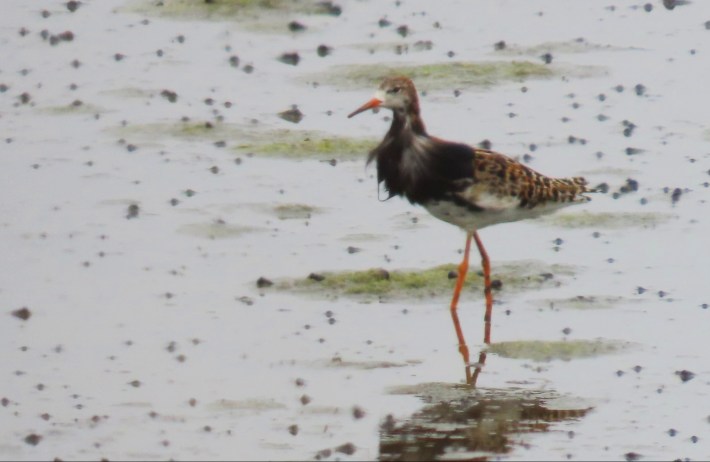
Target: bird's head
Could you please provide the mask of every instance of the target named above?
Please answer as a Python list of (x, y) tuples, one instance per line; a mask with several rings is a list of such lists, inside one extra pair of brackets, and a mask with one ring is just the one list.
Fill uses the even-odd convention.
[(388, 108), (396, 112), (403, 112), (405, 113), (418, 112), (418, 102), (417, 93), (413, 83), (409, 78), (402, 76), (384, 78), (373, 98), (347, 116), (350, 118), (369, 109), (380, 107)]

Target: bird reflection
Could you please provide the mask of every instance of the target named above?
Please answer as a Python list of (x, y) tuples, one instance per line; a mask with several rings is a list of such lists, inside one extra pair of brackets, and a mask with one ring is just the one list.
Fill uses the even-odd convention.
[[(470, 360), (470, 355), (461, 324), (459, 319), (457, 310), (451, 310), (452, 319), (458, 342), (458, 348), (459, 352), (462, 356), (465, 370), (466, 383), (473, 388), (476, 387), (478, 378), (486, 360), (486, 352), (485, 347), (480, 351), (478, 361), (472, 364)], [(483, 342), (486, 346), (490, 344), (491, 330), (491, 322), (487, 319), (484, 324), (484, 333)]]

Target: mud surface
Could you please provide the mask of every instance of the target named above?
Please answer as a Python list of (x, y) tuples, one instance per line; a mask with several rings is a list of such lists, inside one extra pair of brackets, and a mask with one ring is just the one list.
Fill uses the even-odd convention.
[[(0, 458), (7, 460), (87, 459), (132, 460), (356, 460), (369, 459), (642, 460), (707, 459), (710, 369), (707, 344), (710, 300), (705, 265), (710, 259), (708, 208), (710, 160), (707, 93), (710, 5), (705, 2), (568, 1), (426, 2), (231, 0), (108, 0), (75, 2), (4, 0), (0, 24), (0, 195), (0, 358), (3, 365), (0, 400)], [(380, 75), (402, 71), (416, 78), (428, 131), (443, 138), (492, 147), (552, 176), (586, 176), (599, 190), (591, 202), (539, 220), (483, 229), (496, 283), (490, 348), (483, 344), (483, 299), (476, 257), (458, 311), (471, 355), (468, 365), (462, 359), (447, 304), (464, 243), (463, 233), (402, 200), (378, 201), (375, 172), (364, 166), (367, 152), (387, 130), (388, 112), (345, 118), (371, 96)]]

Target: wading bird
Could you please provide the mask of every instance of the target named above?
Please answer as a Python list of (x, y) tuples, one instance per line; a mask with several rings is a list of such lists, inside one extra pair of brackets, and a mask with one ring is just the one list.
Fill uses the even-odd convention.
[(491, 225), (537, 217), (554, 211), (562, 207), (588, 201), (587, 192), (591, 192), (585, 179), (580, 177), (559, 179), (547, 177), (504, 155), (495, 152), (437, 138), (429, 135), (422, 120), (417, 92), (412, 81), (404, 76), (384, 78), (373, 98), (350, 114), (349, 118), (367, 110), (380, 107), (393, 111), (392, 123), (382, 142), (370, 152), (367, 163), (376, 161), (378, 182), (384, 184), (388, 197), (403, 196), (412, 203), (421, 205), (437, 218), (460, 227), (467, 233), (463, 259), (458, 268), (458, 275), (450, 307), (461, 349), (466, 348), (456, 314), (457, 306), (468, 268), (471, 239), (475, 241), (482, 260), (486, 306), (484, 320), (486, 324), (484, 343), (490, 343), (490, 324), (493, 304), (490, 275), (490, 261), (477, 231)]

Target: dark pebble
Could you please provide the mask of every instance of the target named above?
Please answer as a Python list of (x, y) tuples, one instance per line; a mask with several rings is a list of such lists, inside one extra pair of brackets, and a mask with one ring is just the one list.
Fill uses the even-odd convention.
[(492, 146), (491, 140), (485, 139), (478, 143), (478, 145), (479, 147), (486, 150), (490, 150)]
[(352, 254), (360, 252), (362, 249), (352, 246), (348, 246), (347, 249), (346, 249), (349, 254)]
[(448, 51), (447, 53), (447, 57), (451, 58), (455, 56), (455, 52), (453, 51)]
[(302, 405), (306, 405), (310, 403), (313, 400), (307, 395), (305, 394), (301, 396), (300, 401)]
[(304, 115), (298, 108), (297, 105), (292, 105), (292, 108), (288, 110), (280, 112), (277, 115), (282, 119), (292, 123), (297, 124), (303, 119)]
[(118, 62), (123, 60), (125, 57), (125, 55), (121, 53), (115, 53), (114, 56), (114, 60)]
[(226, 147), (226, 142), (222, 140), (221, 140), (213, 143), (215, 147), (222, 148)]
[(7, 91), (9, 87), (5, 84), (0, 84), (0, 93), (3, 93)]
[(240, 61), (238, 56), (234, 55), (229, 57), (229, 64), (233, 67), (238, 67)]
[(625, 460), (631, 462), (640, 460), (642, 457), (642, 455), (638, 453), (633, 452), (629, 452), (625, 454), (624, 455)]
[(383, 28), (391, 25), (391, 22), (385, 18), (381, 18), (378, 22), (379, 27)]
[(498, 51), (503, 50), (507, 47), (505, 46), (507, 46), (505, 41), (502, 40), (497, 42), (494, 45), (494, 50)]
[(568, 327), (564, 327), (566, 328), (563, 328), (562, 333), (565, 335), (569, 335), (572, 331), (572, 329)]
[(215, 166), (213, 166), (209, 168), (209, 171), (214, 174), (220, 173), (219, 172), (219, 167)]
[(319, 282), (323, 281), (325, 278), (325, 276), (321, 274), (317, 273), (310, 273), (307, 278), (314, 281)]
[(407, 25), (402, 25), (398, 27), (397, 27), (396, 31), (400, 36), (405, 37), (409, 34), (409, 29)]
[(687, 370), (683, 370), (679, 371), (676, 371), (675, 374), (679, 376), (683, 383), (691, 380), (696, 376), (693, 372)]
[(140, 387), (141, 386), (141, 382), (138, 380), (134, 380), (128, 383), (128, 384), (136, 388)]
[(366, 414), (366, 413), (362, 408), (358, 406), (354, 406), (352, 409), (352, 414), (355, 419), (359, 419), (363, 418)]
[(674, 204), (678, 202), (683, 192), (680, 188), (675, 188), (672, 193), (671, 198), (672, 204)]
[(176, 92), (169, 90), (165, 89), (161, 91), (160, 95), (168, 100), (169, 102), (174, 103), (177, 101), (178, 96)]
[(605, 194), (609, 191), (609, 185), (606, 183), (601, 183), (596, 186), (593, 189), (597, 192)]
[(640, 96), (644, 95), (646, 91), (646, 87), (642, 84), (638, 83), (634, 88), (635, 93), (639, 96)]
[(343, 444), (335, 448), (335, 451), (338, 452), (348, 455), (352, 455), (356, 452), (356, 448), (354, 444), (348, 442), (348, 443)]
[(633, 367), (633, 370), (637, 373), (639, 373), (642, 369), (643, 368), (639, 365), (637, 365)]
[(647, 12), (651, 12), (653, 9), (653, 5), (650, 3), (646, 3), (644, 6), (644, 10)]
[(74, 12), (81, 6), (81, 2), (73, 0), (66, 2), (66, 6), (69, 11), (73, 13)]
[(284, 53), (276, 59), (285, 64), (296, 66), (300, 61), (300, 57), (298, 53), (294, 52), (290, 53)]
[(495, 279), (491, 281), (491, 289), (496, 290), (501, 290), (503, 286), (503, 284), (501, 280), (499, 279)]
[(307, 28), (305, 25), (297, 21), (290, 21), (288, 25), (288, 29), (292, 32), (300, 32), (306, 30)]
[(678, 431), (672, 428), (667, 431), (668, 435), (672, 437), (676, 436), (677, 432)]
[(620, 84), (614, 87), (615, 92), (616, 91), (620, 93), (624, 91), (624, 86)]
[(140, 210), (138, 205), (136, 204), (132, 204), (128, 206), (126, 218), (128, 219), (137, 218), (139, 214)]
[(325, 449), (318, 451), (315, 456), (316, 461), (317, 460), (328, 459), (332, 455), (332, 451), (329, 449)]
[(12, 311), (12, 315), (24, 321), (28, 320), (31, 316), (32, 314), (30, 310), (26, 307), (22, 307), (22, 308)]
[(250, 64), (248, 64), (243, 67), (243, 71), (248, 74), (251, 74), (254, 70), (254, 66)]
[(450, 279), (456, 279), (458, 276), (458, 272), (454, 270), (450, 270), (452, 271), (449, 271), (447, 276), (449, 280)]
[(288, 427), (288, 430), (291, 435), (295, 436), (297, 435), (299, 430), (298, 425), (294, 424)]
[(704, 24), (706, 30), (710, 30), (710, 19), (708, 22), (707, 20)]
[(626, 184), (625, 185), (621, 187), (619, 191), (622, 193), (627, 193), (631, 192), (638, 191), (639, 187), (639, 184), (637, 180), (631, 179), (630, 178), (626, 180)]
[(553, 58), (552, 54), (550, 53), (545, 53), (540, 57), (543, 61), (545, 64), (549, 64), (552, 62)]
[(256, 282), (257, 287), (260, 288), (269, 287), (273, 285), (272, 281), (264, 277), (259, 277), (257, 281)]
[(319, 57), (323, 57), (327, 56), (332, 53), (332, 48), (326, 45), (319, 45), (317, 48), (317, 53)]
[(646, 288), (639, 286), (636, 289), (637, 294), (640, 294), (638, 295), (644, 294), (647, 290)]
[(43, 18), (47, 18), (52, 14), (47, 10), (42, 10), (41, 13), (40, 13)]
[(30, 445), (35, 446), (41, 441), (42, 437), (43, 436), (39, 435), (32, 433), (34, 434), (27, 435), (24, 439), (25, 443)]

